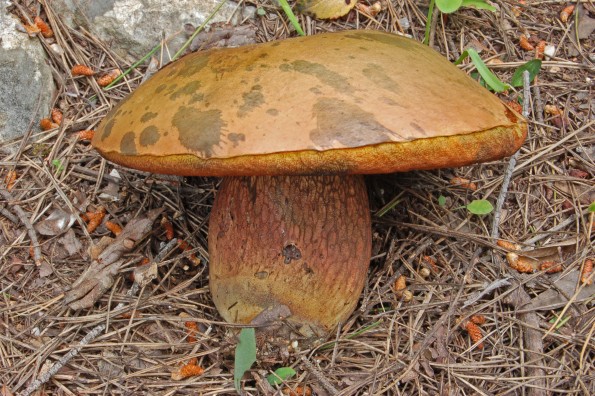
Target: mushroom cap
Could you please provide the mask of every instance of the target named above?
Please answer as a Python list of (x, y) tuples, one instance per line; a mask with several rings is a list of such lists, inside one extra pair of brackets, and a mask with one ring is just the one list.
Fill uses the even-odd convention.
[(411, 39), (379, 31), (359, 30), (308, 36), (236, 48), (216, 49), (191, 54), (163, 68), (111, 111), (99, 126), (92, 143), (103, 156), (112, 161), (132, 168), (159, 173), (206, 176), (357, 173), (370, 174), (458, 166), (500, 158), (514, 153), (524, 141), (527, 129), (525, 120), (434, 50)]

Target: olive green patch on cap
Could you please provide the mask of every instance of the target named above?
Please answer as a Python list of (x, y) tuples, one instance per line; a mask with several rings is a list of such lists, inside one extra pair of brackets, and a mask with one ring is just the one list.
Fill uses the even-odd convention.
[(157, 127), (153, 125), (151, 125), (147, 127), (141, 132), (140, 139), (140, 145), (146, 147), (157, 143), (161, 136), (159, 132)]
[(168, 84), (161, 84), (155, 88), (155, 94), (159, 94), (163, 91), (168, 87)]
[(204, 94), (202, 93), (194, 93), (188, 103), (189, 104), (194, 104), (200, 102), (204, 100)]
[(124, 155), (133, 155), (137, 154), (137, 152), (135, 140), (135, 133), (131, 131), (123, 135), (121, 140), (120, 149), (121, 153)]
[(201, 153), (204, 157), (208, 158), (212, 156), (213, 152), (213, 148), (221, 144), (222, 131), (226, 124), (222, 119), (222, 115), (221, 110), (198, 111), (191, 107), (182, 106), (175, 114), (172, 121), (172, 126), (178, 130), (179, 140), (183, 146), (192, 151)]
[(103, 128), (101, 135), (101, 139), (102, 141), (109, 137), (111, 135), (113, 126), (114, 126), (115, 121), (114, 118), (111, 118), (105, 125)]
[(146, 112), (140, 117), (140, 121), (143, 123), (145, 123), (155, 118), (158, 114), (154, 112)]
[(262, 92), (261, 93), (262, 87), (259, 85), (254, 85), (249, 92), (242, 93), (243, 103), (239, 109), (237, 113), (238, 117), (243, 117), (249, 112), (265, 103), (265, 98)]
[(342, 93), (350, 93), (355, 91), (355, 88), (348, 82), (349, 78), (331, 70), (319, 63), (316, 63), (304, 60), (296, 60), (288, 64), (283, 64), (279, 66), (282, 71), (293, 71), (313, 76), (317, 78), (320, 82), (333, 88)]
[(182, 87), (171, 94), (170, 99), (175, 100), (182, 96), (191, 95), (195, 94), (199, 89), (201, 85), (200, 81), (195, 80), (190, 82), (186, 84)]
[(313, 142), (318, 145), (323, 145), (328, 143), (326, 136), (332, 135), (336, 141), (347, 147), (355, 147), (382, 143), (387, 141), (389, 136), (395, 133), (379, 123), (373, 114), (365, 111), (359, 107), (350, 103), (344, 101), (331, 98), (320, 98), (313, 107), (313, 115), (317, 120), (317, 128), (310, 132), (310, 137)]
[(185, 57), (180, 60), (179, 63), (174, 63), (169, 65), (172, 69), (172, 75), (176, 75), (183, 77), (198, 76), (201, 72), (207, 65), (209, 61), (210, 57), (208, 53), (202, 55), (204, 56), (196, 57)]
[(243, 142), (246, 140), (246, 136), (242, 133), (229, 133), (227, 136), (228, 140), (235, 146), (237, 146), (239, 142)]
[(367, 79), (380, 88), (388, 90), (396, 94), (400, 92), (399, 85), (380, 65), (370, 63), (367, 67), (363, 69), (363, 73)]

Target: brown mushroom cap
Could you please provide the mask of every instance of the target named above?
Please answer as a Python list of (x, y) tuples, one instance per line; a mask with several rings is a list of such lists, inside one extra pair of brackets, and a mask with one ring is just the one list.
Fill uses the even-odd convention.
[(387, 33), (365, 30), (323, 34), (231, 49), (217, 49), (191, 54), (163, 68), (114, 109), (99, 126), (92, 143), (103, 157), (129, 167), (153, 172), (186, 175), (257, 175), (343, 173), (379, 173), (458, 166), (500, 158), (516, 151), (526, 136), (526, 121), (433, 50), (413, 40)]

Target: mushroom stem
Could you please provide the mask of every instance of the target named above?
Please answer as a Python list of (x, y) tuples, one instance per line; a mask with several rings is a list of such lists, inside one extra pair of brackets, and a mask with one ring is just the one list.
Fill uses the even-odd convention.
[(209, 228), (210, 286), (216, 307), (226, 321), (247, 324), (265, 310), (287, 306), (292, 315), (287, 319), (305, 335), (325, 336), (353, 312), (365, 283), (371, 252), (371, 225), (366, 187), (362, 175), (335, 175), (331, 176), (265, 176), (224, 178), (212, 208)]

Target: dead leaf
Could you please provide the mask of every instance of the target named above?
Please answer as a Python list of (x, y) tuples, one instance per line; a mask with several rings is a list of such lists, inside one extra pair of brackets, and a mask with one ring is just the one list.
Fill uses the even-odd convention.
[[(104, 378), (113, 378), (121, 376), (125, 374), (123, 368), (124, 366), (121, 355), (116, 355), (115, 353), (108, 351), (103, 351), (101, 354), (101, 359), (98, 360), (97, 365), (98, 370), (102, 374)], [(114, 364), (113, 361), (119, 362)]]
[(134, 272), (134, 279), (141, 287), (145, 286), (158, 276), (158, 270), (157, 263), (153, 262), (147, 265), (142, 265), (135, 267)]
[(419, 361), (416, 361), (410, 369), (403, 374), (401, 374), (401, 381), (403, 382), (407, 382), (412, 381), (418, 379), (420, 366)]
[(574, 197), (576, 196), (581, 204), (588, 205), (595, 200), (595, 190), (583, 182), (578, 182), (556, 181), (554, 183), (554, 187), (567, 196)]
[(153, 229), (152, 225), (163, 210), (161, 207), (150, 211), (143, 216), (129, 221), (120, 234), (108, 244), (105, 248), (78, 279), (74, 283), (71, 289), (66, 292), (65, 297), (65, 302), (72, 309), (82, 309), (91, 307), (113, 284), (116, 276), (125, 261), (120, 259), (124, 253), (131, 251), (141, 239)]
[(289, 308), (285, 305), (280, 305), (276, 304), (266, 308), (255, 317), (250, 323), (256, 327), (266, 326), (283, 319), (291, 316), (291, 312)]
[(57, 241), (62, 244), (70, 256), (74, 255), (78, 253), (82, 250), (83, 246), (81, 242), (72, 229), (70, 229)]
[(557, 259), (561, 260), (568, 256), (568, 254), (573, 251), (573, 247), (577, 245), (577, 239), (568, 239), (566, 240), (549, 244), (549, 245), (531, 250), (523, 251), (519, 253), (523, 255), (534, 259), (538, 259), (542, 261), (556, 260)]
[[(238, 47), (257, 43), (256, 28), (250, 25), (240, 26), (235, 26), (225, 25), (218, 28), (200, 32), (194, 39), (190, 46), (191, 51), (203, 50), (211, 48), (219, 48)], [(193, 25), (191, 28), (192, 33), (195, 31)]]
[(119, 260), (107, 266), (98, 267), (96, 261), (92, 262), (95, 267), (92, 271), (85, 272), (85, 278), (77, 280), (77, 285), (66, 293), (64, 301), (71, 309), (75, 310), (89, 308), (112, 286), (115, 280), (115, 276), (119, 271), (125, 260)]
[(335, 19), (345, 15), (354, 7), (358, 0), (298, 0), (296, 4), (297, 10), (300, 13), (310, 15), (315, 18), (322, 19)]
[(51, 265), (47, 261), (43, 260), (38, 268), (39, 270), (39, 276), (42, 278), (46, 277), (52, 274), (53, 273), (53, 269)]
[(595, 18), (591, 18), (588, 13), (583, 7), (578, 7), (580, 8), (576, 11), (580, 13), (579, 14), (577, 32), (577, 37), (580, 39), (584, 39), (589, 38), (595, 29)]
[(147, 212), (145, 216), (133, 219), (125, 226), (120, 235), (115, 238), (113, 243), (107, 246), (103, 252), (98, 256), (97, 261), (104, 265), (110, 264), (116, 261), (125, 253), (130, 251), (138, 241), (153, 229), (152, 224), (164, 209), (159, 208)]
[(35, 226), (36, 231), (42, 235), (51, 236), (61, 235), (69, 229), (73, 224), (75, 220), (75, 216), (71, 213), (65, 211), (59, 208), (51, 212), (49, 216), (44, 220), (38, 222)]
[[(536, 297), (532, 299), (530, 303), (522, 308), (528, 310), (547, 310), (559, 308), (565, 306), (573, 296), (577, 287), (580, 276), (579, 270), (575, 270), (554, 281), (555, 287), (550, 288)], [(591, 299), (595, 293), (595, 284), (581, 288), (574, 301), (578, 303)]]

